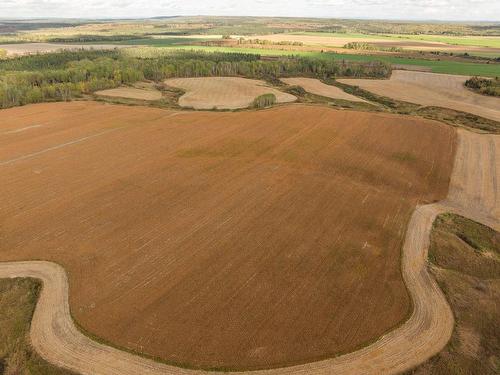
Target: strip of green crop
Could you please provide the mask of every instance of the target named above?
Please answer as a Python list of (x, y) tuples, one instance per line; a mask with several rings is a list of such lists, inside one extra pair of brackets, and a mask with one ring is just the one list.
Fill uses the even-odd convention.
[(267, 49), (222, 47), (194, 46), (184, 45), (186, 46), (170, 46), (171, 48), (193, 50), (201, 50), (209, 52), (228, 52), (257, 54), (265, 56), (281, 56), (294, 55), (321, 58), (327, 58), (342, 59), (354, 61), (384, 61), (392, 64), (405, 65), (416, 65), (430, 68), (432, 72), (461, 75), (474, 75), (490, 77), (500, 77), (500, 64), (493, 63), (489, 64), (483, 63), (472, 63), (442, 60), (431, 60), (407, 58), (393, 56), (379, 55), (345, 54), (327, 52), (323, 53), (319, 52), (293, 51)]

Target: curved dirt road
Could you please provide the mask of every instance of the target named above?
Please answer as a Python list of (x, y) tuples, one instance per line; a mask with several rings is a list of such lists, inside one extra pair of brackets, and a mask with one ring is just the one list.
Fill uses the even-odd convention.
[[(418, 207), (412, 215), (407, 231), (402, 257), (402, 273), (413, 301), (414, 309), (410, 318), (403, 325), (387, 334), (374, 343), (357, 351), (331, 359), (285, 368), (257, 371), (253, 373), (274, 375), (285, 374), (389, 374), (404, 371), (424, 361), (441, 350), (450, 338), (454, 323), (451, 311), (440, 289), (427, 271), (427, 252), (432, 224), (437, 214), (447, 211), (453, 211), (500, 230), (498, 188), (500, 181), (500, 136), (481, 135), (459, 130), (459, 141), (453, 174), (447, 199), (440, 203)], [(81, 333), (74, 325), (70, 315), (68, 300), (68, 283), (65, 271), (53, 262), (25, 262), (0, 263), (0, 277), (34, 277), (42, 280), (44, 285), (34, 315), (30, 333), (33, 346), (47, 360), (57, 365), (85, 374), (114, 374), (118, 375), (153, 374), (198, 374), (207, 372), (179, 368), (159, 363), (95, 342)]]

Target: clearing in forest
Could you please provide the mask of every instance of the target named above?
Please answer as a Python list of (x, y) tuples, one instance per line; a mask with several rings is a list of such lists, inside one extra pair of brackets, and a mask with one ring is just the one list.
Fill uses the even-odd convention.
[(130, 87), (120, 87), (118, 88), (103, 90), (94, 93), (99, 96), (114, 97), (142, 100), (151, 101), (162, 99), (162, 95), (160, 91), (151, 89), (145, 89)]
[(397, 326), (409, 315), (411, 305), (401, 274), (400, 253), (408, 222), (416, 205), (442, 200), (446, 195), (454, 155), (455, 129), (430, 120), (379, 113), (340, 111), (325, 107), (296, 105), (246, 112), (181, 112), (89, 102), (69, 102), (32, 105), (0, 111), (0, 199), (2, 230), (0, 261), (41, 259), (60, 263), (69, 274), (71, 314), (81, 327), (108, 342), (173, 363), (206, 368), (253, 369), (309, 362), (358, 348)]
[(245, 108), (250, 106), (256, 97), (269, 93), (275, 95), (278, 103), (294, 102), (297, 98), (290, 94), (282, 92), (274, 88), (267, 86), (264, 81), (235, 77), (199, 77), (197, 78), (178, 78), (168, 79), (164, 82), (170, 86), (181, 89), (187, 92), (179, 98), (179, 105), (186, 107), (191, 107), (197, 109), (230, 109)]

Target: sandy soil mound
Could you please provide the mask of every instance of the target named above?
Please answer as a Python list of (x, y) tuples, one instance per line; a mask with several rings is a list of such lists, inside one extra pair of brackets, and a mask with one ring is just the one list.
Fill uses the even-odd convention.
[(118, 88), (98, 91), (94, 93), (101, 96), (117, 97), (134, 99), (152, 101), (161, 99), (162, 95), (160, 91), (154, 90), (149, 90), (130, 87), (120, 87)]
[(344, 100), (362, 102), (366, 102), (366, 101), (358, 97), (346, 93), (342, 90), (337, 87), (330, 85), (325, 84), (317, 79), (309, 78), (298, 77), (294, 78), (283, 78), (280, 80), (289, 85), (295, 85), (300, 86), (309, 92), (315, 94), (335, 99), (340, 99)]
[(167, 85), (185, 90), (186, 92), (179, 100), (179, 105), (186, 107), (192, 107), (196, 109), (210, 109), (214, 108), (223, 109), (230, 109), (245, 108), (251, 105), (251, 104), (256, 97), (267, 93), (271, 93), (275, 95), (278, 103), (294, 102), (297, 98), (290, 94), (282, 92), (274, 88), (267, 86), (264, 81), (235, 77), (201, 77), (199, 78), (179, 78), (169, 79), (165, 81)]
[(394, 115), (335, 110), (317, 106), (285, 106), (263, 111), (227, 112), (182, 112), (85, 102), (32, 105), (0, 111), (0, 153), (1, 261), (41, 259), (56, 262), (68, 272), (72, 316), (87, 330), (120, 346), (191, 366), (238, 368), (274, 367), (314, 361), (356, 348), (381, 336), (407, 318), (411, 304), (401, 273), (401, 246), (415, 205), (445, 198), (454, 154), (455, 134), (453, 128), (432, 121)]
[(395, 70), (389, 80), (357, 79), (340, 79), (339, 82), (358, 86), (379, 95), (390, 97), (396, 99), (415, 103), (427, 106), (436, 106), (443, 107), (470, 113), (497, 121), (500, 121), (500, 98), (490, 97), (475, 93), (465, 88), (463, 83), (470, 77), (442, 74)]

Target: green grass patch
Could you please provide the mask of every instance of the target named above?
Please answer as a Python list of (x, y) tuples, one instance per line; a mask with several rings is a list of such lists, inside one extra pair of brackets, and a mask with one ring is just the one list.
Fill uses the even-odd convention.
[(414, 375), (428, 374), (445, 375), (489, 375), (498, 374), (500, 369), (500, 309), (498, 309), (498, 294), (500, 290), (500, 260), (489, 253), (499, 254), (500, 234), (492, 229), (463, 217), (452, 214), (439, 215), (434, 223), (429, 252), (430, 268), (439, 285), (444, 292), (453, 312), (455, 319), (454, 331), (448, 345), (437, 355), (407, 373)]
[(29, 332), (31, 321), (41, 288), (41, 284), (37, 281), (33, 279), (23, 278), (16, 278), (12, 279), (0, 279), (0, 374), (68, 375), (73, 373), (54, 366), (42, 359), (32, 348), (29, 341)]
[(445, 230), (455, 235), (465, 242), (475, 250), (482, 254), (487, 253), (495, 254), (500, 257), (500, 234), (494, 230), (486, 226), (461, 216), (449, 214), (445, 214), (440, 216), (436, 221), (435, 226), (441, 230)]

